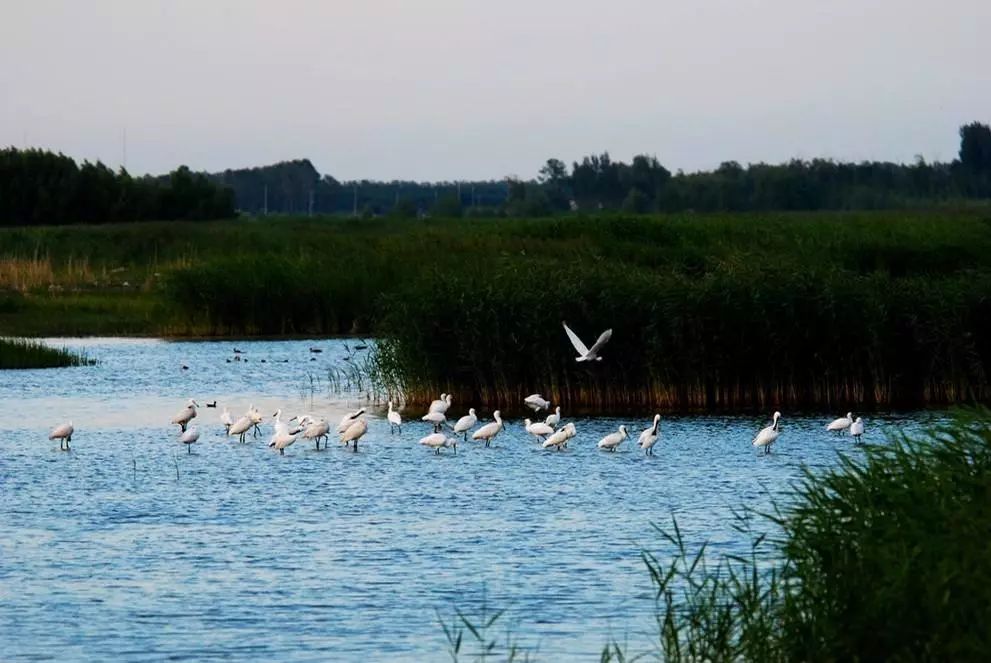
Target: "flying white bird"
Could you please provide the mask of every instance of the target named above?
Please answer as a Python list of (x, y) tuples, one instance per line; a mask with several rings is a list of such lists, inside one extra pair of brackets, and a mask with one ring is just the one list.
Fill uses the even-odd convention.
[(367, 421), (362, 418), (357, 418), (341, 435), (340, 441), (346, 445), (353, 441), (353, 450), (357, 453), (358, 442), (361, 437), (366, 434), (368, 428)]
[(599, 449), (607, 450), (613, 452), (617, 449), (620, 445), (628, 436), (627, 430), (625, 425), (620, 425), (617, 432), (609, 434), (600, 440), (597, 445)]
[(453, 428), (454, 433), (463, 435), (463, 439), (467, 441), (467, 432), (477, 424), (477, 418), (475, 408), (469, 408), (469, 413), (466, 415), (458, 419)]
[(60, 439), (60, 449), (69, 449), (69, 445), (74, 429), (72, 422), (70, 421), (54, 428), (50, 433), (49, 440)]
[(452, 394), (441, 394), (441, 398), (432, 402), (428, 411), (432, 413), (437, 412), (445, 414), (452, 404)]
[(231, 427), (234, 423), (234, 419), (226, 406), (225, 406), (219, 418), (221, 422), (225, 428), (225, 434), (229, 432)]
[(577, 434), (574, 424), (570, 422), (551, 435), (543, 442), (542, 447), (545, 449), (555, 447), (559, 450), (567, 446), (567, 442)]
[(545, 438), (555, 432), (553, 427), (550, 426), (543, 422), (533, 422), (529, 419), (525, 419), (524, 422), (526, 431), (535, 437), (538, 442), (541, 442)]
[(853, 422), (852, 413), (848, 412), (845, 417), (838, 418), (834, 420), (826, 426), (826, 430), (831, 432), (836, 431), (842, 432), (843, 431), (850, 428)]
[(198, 415), (196, 409), (197, 405), (194, 400), (190, 399), (187, 404), (187, 406), (178, 412), (172, 419), (170, 423), (179, 425), (181, 429), (181, 432), (186, 432), (187, 424)]
[(556, 406), (555, 412), (547, 416), (545, 420), (545, 423), (550, 426), (556, 428), (560, 424), (561, 418), (561, 410), (560, 406)]
[(453, 447), (455, 455), (457, 452), (457, 437), (447, 437), (441, 433), (433, 433), (421, 439), (418, 443), (434, 450), (438, 455), (443, 447)]
[(855, 421), (851, 424), (850, 429), (850, 435), (854, 437), (859, 445), (861, 442), (861, 438), (864, 433), (865, 426), (863, 421), (861, 417), (857, 417)]
[(540, 411), (542, 409), (546, 410), (549, 409), (550, 401), (546, 400), (539, 394), (532, 394), (524, 399), (524, 404), (528, 407), (534, 410), (535, 413)]
[(601, 361), (602, 357), (598, 354), (611, 337), (613, 331), (609, 328), (601, 334), (591, 348), (587, 348), (575, 333), (568, 327), (566, 323), (562, 322), (565, 331), (578, 354), (576, 361), (580, 362), (589, 361)]
[(641, 432), (638, 441), (638, 446), (644, 449), (645, 453), (649, 455), (653, 455), (653, 447), (660, 436), (659, 430), (660, 414), (655, 414), (652, 426)]
[(402, 419), (400, 413), (393, 409), (393, 401), (388, 401), (388, 413), (387, 418), (390, 424), (390, 433), (392, 433), (394, 428), (398, 428), (398, 431), (401, 435), (401, 429)]
[(752, 445), (756, 447), (763, 447), (766, 454), (770, 452), (770, 447), (778, 438), (780, 434), (779, 427), (779, 421), (781, 417), (781, 413), (776, 411), (773, 416), (773, 420), (772, 425), (766, 427), (759, 432), (752, 441)]
[(187, 453), (191, 453), (191, 446), (198, 441), (200, 434), (196, 428), (190, 427), (180, 435), (179, 441), (187, 446)]
[(344, 433), (359, 417), (365, 413), (365, 408), (360, 408), (354, 412), (345, 414), (342, 418), (337, 429), (337, 433)]
[(472, 440), (484, 440), (486, 447), (490, 446), (491, 442), (503, 428), (503, 423), (500, 411), (496, 410), (493, 414), (494, 421), (483, 426), (473, 433)]
[(439, 411), (432, 411), (423, 416), (420, 420), (433, 423), (435, 433), (439, 432), (446, 421), (446, 417), (444, 413)]

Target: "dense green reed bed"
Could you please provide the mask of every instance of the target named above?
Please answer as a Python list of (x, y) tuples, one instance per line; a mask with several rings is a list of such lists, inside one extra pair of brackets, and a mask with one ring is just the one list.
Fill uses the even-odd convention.
[[(90, 330), (181, 335), (376, 334), (384, 339), (378, 365), (395, 392), (414, 404), (428, 401), (444, 390), (460, 402), (514, 404), (535, 390), (568, 408), (621, 411), (657, 408), (888, 407), (989, 400), (991, 356), (991, 211), (967, 211), (623, 217), (616, 216), (539, 219), (290, 219), (0, 230), (0, 288), (18, 291), (20, 312), (6, 313), (0, 300), (0, 321), (15, 330), (46, 334), (37, 324), (58, 301), (64, 303), (64, 314), (51, 319), (85, 334)], [(607, 326), (615, 329), (603, 362), (577, 366), (559, 323), (564, 320), (589, 340)], [(86, 315), (85, 294), (91, 310), (112, 311), (118, 301), (119, 314)]]
[[(819, 474), (809, 472), (785, 502), (738, 514), (739, 535), (752, 543), (749, 555), (714, 555), (705, 548), (689, 549), (675, 524), (658, 528), (660, 543), (642, 556), (656, 603), (656, 640), (646, 649), (612, 641), (603, 648), (600, 660), (618, 663), (635, 660), (686, 661), (983, 661), (991, 644), (991, 473), (991, 421), (986, 411), (961, 415), (956, 422), (915, 439), (901, 438), (844, 459), (839, 468)], [(438, 616), (451, 660), (540, 660), (539, 655), (497, 623), (504, 613), (486, 605), (481, 615), (456, 611), (452, 617)]]
[(36, 341), (20, 339), (8, 339), (0, 338), (0, 370), (7, 369), (19, 369), (50, 368), (85, 365), (90, 362), (84, 355), (69, 351), (63, 348), (53, 348)]

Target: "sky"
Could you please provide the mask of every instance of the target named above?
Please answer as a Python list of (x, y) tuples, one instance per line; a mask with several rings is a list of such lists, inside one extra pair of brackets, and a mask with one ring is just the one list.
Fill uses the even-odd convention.
[(208, 172), (306, 157), (321, 171), (339, 178), (438, 180), (532, 177), (550, 156), (570, 162), (603, 150), (624, 161), (639, 153), (654, 155), (671, 170), (709, 169), (728, 159), (743, 163), (819, 157), (847, 160), (950, 160), (956, 157), (960, 124), (991, 119), (991, 3), (986, 0), (767, 0), (525, 0), (267, 0), (30, 0), (0, 0), (0, 145), (44, 147), (116, 167), (125, 162), (131, 173), (163, 173), (181, 164)]

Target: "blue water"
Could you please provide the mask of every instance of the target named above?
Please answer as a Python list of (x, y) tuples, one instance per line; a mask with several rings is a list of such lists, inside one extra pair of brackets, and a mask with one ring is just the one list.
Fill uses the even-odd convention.
[[(489, 449), (470, 442), (438, 456), (417, 444), (429, 426), (417, 420), (393, 436), (381, 408), (371, 410), (369, 432), (355, 455), (333, 443), (325, 452), (299, 441), (282, 458), (266, 446), (267, 434), (243, 446), (225, 437), (217, 418), (223, 404), (239, 415), (251, 402), (267, 414), (316, 412), (335, 422), (356, 404), (330, 392), (328, 372), (345, 354), (339, 341), (180, 342), (98, 339), (56, 342), (83, 349), (100, 363), (93, 367), (0, 373), (0, 637), (3, 660), (354, 660), (444, 660), (446, 642), (435, 611), (449, 618), (455, 606), (476, 614), (483, 604), (507, 610), (500, 626), (542, 660), (595, 660), (607, 640), (628, 641), (632, 652), (648, 650), (655, 631), (649, 578), (639, 556), (644, 547), (663, 557), (670, 553), (650, 526), (676, 517), (691, 546), (709, 540), (718, 552), (745, 551), (748, 543), (733, 531), (732, 509), (747, 506), (760, 509), (798, 477), (802, 463), (816, 469), (835, 465), (838, 448), (858, 453), (848, 441), (823, 432), (828, 416), (783, 415), (781, 439), (770, 455), (756, 454), (749, 442), (768, 417), (669, 417), (662, 420), (662, 438), (652, 459), (637, 452), (635, 438), (651, 419), (575, 419), (579, 433), (565, 452), (542, 451), (514, 420)], [(189, 397), (220, 403), (217, 409), (202, 408), (194, 423), (203, 434), (189, 455), (168, 421)], [(869, 416), (866, 442), (884, 445), (887, 432), (913, 428), (939, 417), (938, 413)], [(636, 432), (618, 453), (600, 453), (594, 443), (623, 422)], [(76, 428), (70, 453), (46, 439), (49, 428), (71, 418)], [(228, 362), (236, 345), (249, 362)], [(473, 404), (487, 420), (494, 404)], [(455, 403), (450, 412), (459, 417), (470, 404)]]

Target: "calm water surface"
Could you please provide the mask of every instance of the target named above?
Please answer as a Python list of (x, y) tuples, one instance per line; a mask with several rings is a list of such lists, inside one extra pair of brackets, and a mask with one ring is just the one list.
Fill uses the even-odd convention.
[[(667, 523), (674, 514), (692, 545), (708, 540), (722, 553), (747, 549), (732, 528), (734, 507), (760, 507), (797, 477), (801, 466), (830, 467), (850, 441), (824, 433), (826, 417), (785, 414), (782, 438), (769, 457), (754, 453), (749, 440), (767, 421), (750, 416), (665, 418), (655, 458), (643, 457), (629, 440), (617, 454), (598, 452), (595, 442), (622, 422), (637, 433), (650, 424), (651, 412), (637, 419), (577, 419), (579, 434), (567, 452), (545, 452), (512, 420), (489, 450), (471, 442), (439, 456), (417, 445), (428, 425), (415, 420), (393, 436), (381, 410), (374, 411), (358, 454), (297, 443), (281, 458), (266, 446), (268, 434), (242, 446), (225, 438), (217, 417), (224, 404), (240, 415), (252, 402), (269, 415), (280, 407), (292, 414), (314, 412), (335, 421), (352, 405), (329, 393), (327, 373), (344, 354), (340, 341), (181, 342), (99, 339), (55, 342), (81, 348), (100, 362), (96, 367), (0, 373), (0, 641), (4, 660), (209, 660), (444, 660), (445, 640), (434, 611), (478, 610), (482, 602), (504, 609), (517, 639), (544, 660), (595, 660), (607, 639), (627, 640), (634, 651), (647, 649), (653, 633), (651, 584), (638, 555), (643, 547), (666, 554), (650, 523)], [(195, 423), (203, 435), (189, 455), (167, 422), (188, 397), (220, 403), (217, 409), (201, 408)], [(918, 428), (941, 414), (871, 415), (865, 440), (884, 445), (886, 431)], [(71, 418), (76, 428), (71, 453), (46, 439), (51, 426)], [(227, 363), (236, 345), (250, 361)], [(460, 417), (470, 404), (454, 403), (451, 412)], [(486, 420), (493, 408), (474, 403)]]

